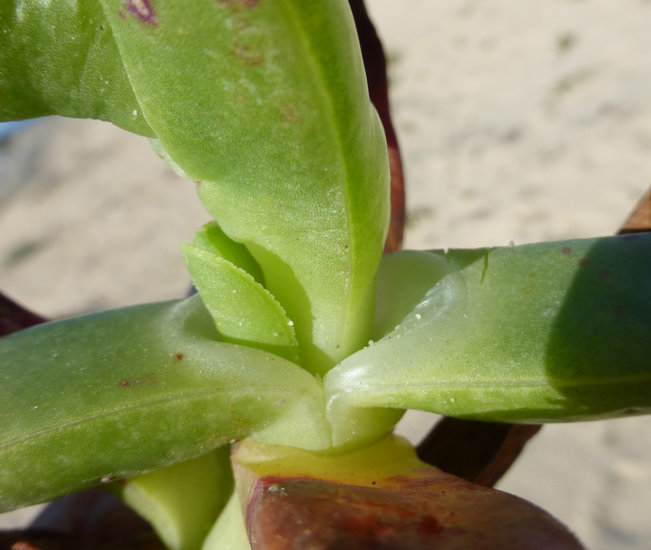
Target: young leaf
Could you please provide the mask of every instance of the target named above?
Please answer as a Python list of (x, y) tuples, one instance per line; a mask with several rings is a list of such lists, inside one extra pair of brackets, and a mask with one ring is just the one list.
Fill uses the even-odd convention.
[(286, 315), (282, 307), (268, 291), (246, 272), (227, 260), (194, 246), (184, 245), (182, 249), (188, 268), (193, 275), (193, 281), (215, 322), (217, 330), (225, 341), (241, 344), (269, 351), (296, 363), (300, 363), (300, 354), (292, 322)]
[[(381, 287), (386, 311), (395, 311), (397, 317), (384, 319), (383, 325), (397, 324), (394, 330), (375, 343), (347, 359), (326, 375), (325, 384), (336, 445), (357, 437), (349, 427), (357, 419), (356, 431), (364, 431), (363, 424), (378, 407), (415, 408), (453, 416), (486, 420), (525, 422), (571, 421), (651, 412), (651, 338), (651, 233), (618, 237), (580, 240), (490, 249), (479, 252), (451, 251), (447, 253), (421, 252), (420, 270), (432, 269), (431, 287), (406, 317), (402, 291), (394, 284)], [(412, 271), (416, 253), (396, 254), (386, 262), (393, 274), (387, 280), (399, 280), (401, 262), (405, 282)], [(441, 268), (442, 262), (449, 262), (448, 274)], [(407, 292), (407, 303), (413, 303), (413, 295)], [(432, 263), (431, 254), (439, 257)]]
[(193, 241), (193, 245), (223, 259), (227, 260), (236, 266), (250, 274), (257, 282), (264, 286), (264, 278), (260, 267), (245, 246), (230, 239), (226, 235), (221, 229), (215, 221), (206, 224), (196, 232)]
[(321, 386), (305, 370), (270, 353), (218, 341), (212, 320), (197, 296), (184, 301), (133, 307), (36, 327), (0, 339), (0, 510), (45, 500), (104, 481), (131, 476), (196, 456), (236, 439), (252, 436), (310, 448), (322, 448), (330, 446), (329, 429), (323, 418), (323, 396)]

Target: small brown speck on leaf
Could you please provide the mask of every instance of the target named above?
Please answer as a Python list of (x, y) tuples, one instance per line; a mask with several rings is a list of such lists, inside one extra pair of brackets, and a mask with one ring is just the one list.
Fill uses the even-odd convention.
[(121, 388), (127, 388), (137, 386), (145, 386), (150, 385), (154, 383), (156, 377), (154, 373), (144, 374), (144, 375), (132, 378), (123, 379), (118, 382), (118, 386)]
[(177, 353), (173, 355), (173, 358), (177, 361), (182, 361), (183, 359), (183, 354), (181, 353)]
[(569, 247), (563, 247), (562, 249), (562, 253), (565, 255), (570, 255), (572, 253), (572, 249)]
[(590, 260), (584, 258), (580, 260), (580, 265), (583, 266), (587, 266), (591, 264)]

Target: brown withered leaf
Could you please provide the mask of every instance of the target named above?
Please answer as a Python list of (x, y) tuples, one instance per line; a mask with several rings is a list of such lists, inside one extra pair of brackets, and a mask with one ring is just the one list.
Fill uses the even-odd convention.
[(148, 533), (132, 540), (118, 542), (100, 546), (88, 544), (78, 537), (52, 532), (32, 530), (24, 531), (0, 531), (0, 550), (165, 550), (164, 546), (156, 536)]
[(386, 137), (389, 157), (391, 178), (391, 218), (389, 230), (385, 244), (385, 253), (399, 250), (402, 244), (405, 220), (405, 201), (404, 178), (398, 140), (392, 123), (388, 92), (388, 83), (386, 71), (386, 59), (381, 42), (367, 13), (363, 0), (348, 0), (354, 18), (361, 48), (371, 101), (376, 109), (383, 125)]
[(238, 493), (243, 509), (252, 550), (467, 550), (580, 550), (581, 546), (569, 531), (546, 512), (520, 498), (452, 476), (419, 461), (412, 446), (403, 438), (391, 435), (365, 447), (338, 454), (321, 454), (245, 440), (234, 446), (231, 458)]
[(639, 201), (629, 216), (620, 229), (618, 233), (619, 234), (646, 232), (651, 231), (651, 187)]
[(450, 418), (442, 418), (418, 446), (417, 451), (420, 459), (446, 472), (478, 484), (490, 487), (494, 486), (519, 455), (528, 441), (541, 429), (541, 425), (518, 425), (503, 423), (480, 422)]
[(2, 293), (0, 293), (0, 337), (16, 332), (25, 328), (45, 322), (46, 320), (38, 315), (29, 311), (18, 304)]
[(85, 547), (76, 539), (56, 533), (52, 533), (35, 531), (0, 531), (0, 550), (67, 550), (70, 548), (76, 548), (80, 550), (84, 550)]
[(445, 550), (580, 550), (581, 546), (569, 531), (545, 512), (523, 500), (499, 491), (476, 485), (442, 472), (429, 470), (418, 477), (396, 477), (391, 485), (377, 488), (343, 484), (319, 479), (266, 477), (259, 480), (249, 502), (248, 523), (252, 550)]

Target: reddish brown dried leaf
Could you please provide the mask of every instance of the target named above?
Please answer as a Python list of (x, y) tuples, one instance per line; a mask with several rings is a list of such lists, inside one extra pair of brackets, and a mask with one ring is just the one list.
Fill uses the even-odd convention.
[(248, 523), (252, 550), (394, 550), (454, 550), (458, 549), (489, 550), (517, 549), (524, 550), (576, 550), (582, 547), (565, 528), (546, 513), (526, 501), (498, 491), (478, 486), (441, 472), (429, 470), (416, 476), (396, 477), (391, 485), (378, 488), (342, 484), (324, 480), (304, 478), (285, 479), (270, 477), (260, 479), (250, 501)]
[(646, 232), (651, 231), (651, 187), (640, 200), (620, 229), (618, 233), (620, 234)]
[(489, 487), (493, 487), (517, 458), (527, 442), (541, 429), (541, 425), (519, 425), (473, 421), (450, 418), (442, 418), (416, 449), (421, 460), (446, 472), (475, 483)]
[(79, 540), (56, 533), (42, 532), (31, 530), (29, 531), (6, 531), (0, 532), (0, 550), (67, 550), (71, 548), (75, 548), (79, 550), (84, 550), (85, 547)]
[(354, 17), (361, 48), (368, 84), (370, 98), (379, 115), (383, 125), (387, 141), (391, 178), (391, 218), (389, 230), (385, 244), (385, 253), (399, 250), (402, 244), (405, 220), (405, 203), (404, 176), (397, 137), (392, 123), (388, 95), (388, 85), (386, 71), (386, 60), (381, 42), (367, 13), (363, 0), (348, 0)]
[(419, 460), (410, 444), (398, 436), (389, 436), (364, 448), (338, 455), (323, 455), (246, 440), (237, 445), (231, 457), (239, 496), (246, 505), (246, 523), (253, 550), (358, 550), (379, 549), (422, 550), (434, 548), (441, 550), (471, 549), (476, 550), (520, 549), (527, 550), (579, 550), (581, 546), (567, 529), (542, 510), (521, 499), (496, 490), (474, 484), (431, 467)]
[(98, 546), (87, 544), (77, 537), (65, 535), (59, 533), (45, 532), (34, 530), (10, 531), (0, 532), (0, 550), (165, 550), (164, 546), (157, 537), (152, 534), (144, 535), (136, 539)]
[(31, 326), (46, 322), (46, 320), (38, 315), (27, 310), (12, 300), (2, 293), (0, 293), (0, 337), (10, 334)]

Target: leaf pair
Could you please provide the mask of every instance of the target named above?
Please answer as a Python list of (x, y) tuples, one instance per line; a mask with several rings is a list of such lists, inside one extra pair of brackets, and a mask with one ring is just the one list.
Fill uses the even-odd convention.
[[(646, 335), (651, 317), (650, 261), (651, 234), (468, 251), (398, 253), (385, 258), (379, 277), (377, 341), (346, 359), (319, 380), (298, 365), (269, 352), (218, 340), (214, 321), (197, 296), (180, 302), (143, 306), (39, 326), (0, 340), (0, 417), (2, 421), (0, 497), (3, 508), (45, 499), (110, 478), (128, 476), (190, 458), (242, 437), (315, 450), (362, 446), (389, 432), (404, 410), (411, 407), (459, 417), (522, 422), (575, 420), (648, 413), (651, 407), (650, 343)], [(401, 293), (401, 280), (409, 275), (414, 284), (411, 292)]]
[(180, 172), (199, 182), (200, 199), (230, 238), (245, 245), (263, 271), (265, 284), (293, 321), (306, 369), (321, 374), (368, 341), (373, 313), (374, 283), (388, 222), (388, 160), (381, 124), (369, 101), (354, 25), (345, 0), (279, 0), (260, 2), (205, 0), (190, 3), (171, 0), (141, 1), (93, 0), (38, 3), (3, 0), (0, 4), (0, 66), (1, 120), (51, 114), (100, 118), (156, 140), (156, 146)]

